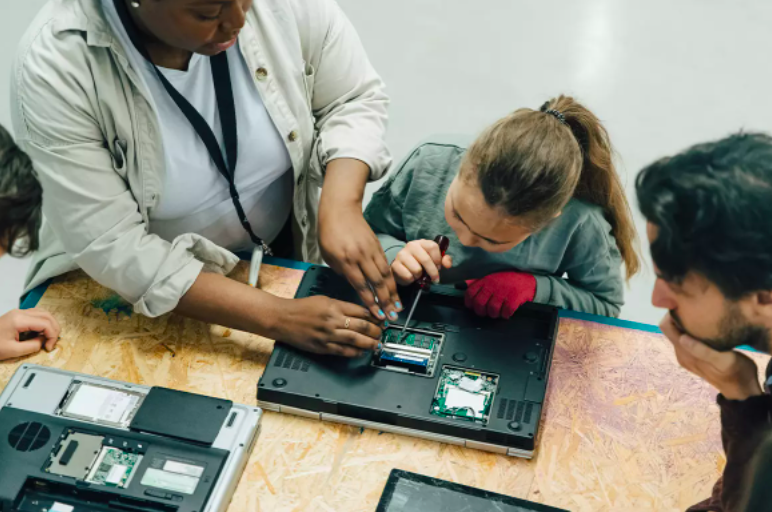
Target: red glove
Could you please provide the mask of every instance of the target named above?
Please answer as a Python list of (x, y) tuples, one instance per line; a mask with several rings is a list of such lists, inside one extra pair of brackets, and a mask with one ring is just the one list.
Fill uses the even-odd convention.
[(514, 271), (506, 271), (492, 274), (480, 279), (467, 281), (468, 288), (465, 294), (465, 304), (467, 308), (472, 309), (480, 316), (509, 319), (520, 306), (527, 302), (533, 301), (536, 293), (536, 280), (533, 275)]

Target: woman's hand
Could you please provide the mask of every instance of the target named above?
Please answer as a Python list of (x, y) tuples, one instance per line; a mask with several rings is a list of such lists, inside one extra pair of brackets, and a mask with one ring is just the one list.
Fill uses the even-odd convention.
[(673, 345), (678, 362), (682, 367), (706, 381), (714, 387), (726, 398), (730, 400), (743, 400), (763, 393), (759, 382), (758, 369), (755, 362), (745, 355), (735, 350), (720, 352), (681, 332), (668, 312), (659, 327)]
[(363, 307), (321, 296), (299, 299), (283, 299), (221, 275), (202, 272), (183, 298), (175, 311), (180, 314), (205, 322), (253, 333), (290, 344), (307, 351), (353, 357), (360, 355), (363, 351), (376, 349), (380, 341), (381, 329), (377, 320)]
[(431, 240), (416, 240), (408, 243), (397, 255), (391, 266), (392, 271), (398, 284), (405, 286), (411, 284), (420, 278), (425, 271), (434, 284), (440, 282), (440, 268), (452, 268), (452, 258), (448, 255), (442, 256), (439, 245)]
[(370, 171), (364, 163), (351, 159), (338, 159), (329, 163), (322, 194), (319, 217), (319, 241), (323, 257), (330, 266), (349, 281), (373, 316), (381, 320), (396, 320), (402, 308), (391, 271), (379, 241), (365, 220), (362, 211), (362, 194)]
[(378, 347), (382, 331), (376, 320), (366, 309), (356, 305), (321, 296), (316, 296), (308, 298), (288, 300), (281, 309), (284, 313), (281, 321), (277, 323), (275, 338), (310, 352), (351, 357), (358, 357), (365, 351), (374, 350)]
[(533, 275), (514, 271), (506, 271), (491, 274), (483, 278), (466, 282), (469, 285), (465, 295), (465, 304), (467, 308), (474, 310), (477, 315), (493, 318), (500, 318), (509, 319), (519, 307), (528, 302), (533, 301), (536, 293), (536, 280)]
[(28, 310), (15, 310), (5, 315), (0, 317), (0, 360), (25, 356), (38, 352), (44, 348), (48, 351), (53, 350), (59, 338), (60, 326), (51, 314), (45, 311), (36, 309)]

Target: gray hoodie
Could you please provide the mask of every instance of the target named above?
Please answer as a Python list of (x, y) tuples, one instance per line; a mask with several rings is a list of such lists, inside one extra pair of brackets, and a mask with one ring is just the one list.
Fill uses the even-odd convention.
[(445, 220), (444, 205), (447, 192), (458, 170), (466, 149), (456, 144), (427, 143), (419, 146), (401, 163), (368, 205), (364, 216), (378, 236), (391, 263), (408, 240), (433, 239), (440, 234), (448, 236), (451, 241), (448, 253), (453, 257), (453, 268), (442, 271), (441, 278), (444, 284), (479, 278), (499, 271), (518, 270), (534, 274), (537, 282), (535, 302), (606, 316), (618, 316), (623, 300), (622, 258), (601, 207), (572, 198), (556, 220), (506, 253), (490, 253), (479, 248), (462, 246), (452, 229)]

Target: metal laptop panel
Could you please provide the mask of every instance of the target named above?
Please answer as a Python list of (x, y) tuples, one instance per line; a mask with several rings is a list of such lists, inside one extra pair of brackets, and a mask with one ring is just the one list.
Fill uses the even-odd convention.
[(353, 418), (326, 414), (265, 402), (257, 402), (262, 409), (313, 419), (365, 428), (378, 431), (413, 437), (480, 450), (510, 456), (528, 459), (533, 459), (534, 450), (525, 450), (487, 443), (482, 443), (455, 437), (434, 434), (428, 431), (397, 427), (391, 425), (365, 421)]
[[(24, 364), (14, 374), (0, 396), (0, 409), (7, 407), (12, 409), (50, 416), (63, 418), (75, 428), (87, 428), (96, 423), (57, 414), (64, 403), (69, 389), (77, 382), (145, 395), (151, 390), (149, 386), (137, 385), (84, 374), (31, 364)], [(261, 409), (240, 404), (234, 404), (212, 447), (213, 449), (227, 451), (229, 454), (222, 468), (205, 507), (202, 512), (224, 512), (228, 506), (258, 437), (262, 415)], [(127, 427), (123, 428), (113, 425), (103, 425), (117, 431), (130, 431)]]

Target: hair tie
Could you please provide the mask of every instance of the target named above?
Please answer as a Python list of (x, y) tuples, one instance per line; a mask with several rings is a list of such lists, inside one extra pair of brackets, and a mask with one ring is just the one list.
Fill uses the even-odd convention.
[(562, 124), (566, 125), (568, 124), (566, 121), (564, 114), (556, 110), (552, 109), (549, 109), (544, 112), (547, 114), (553, 115), (556, 119), (558, 119)]
[(563, 113), (559, 111), (552, 109), (548, 108), (550, 102), (546, 102), (540, 107), (540, 111), (549, 115), (553, 116), (557, 119), (563, 124), (566, 125), (568, 124)]

